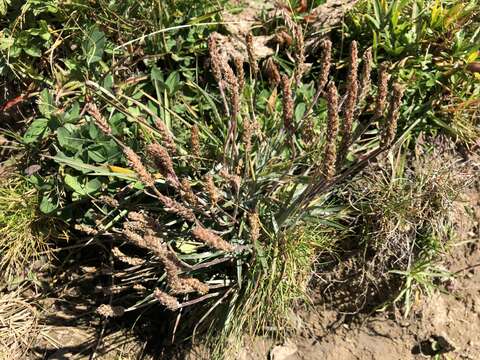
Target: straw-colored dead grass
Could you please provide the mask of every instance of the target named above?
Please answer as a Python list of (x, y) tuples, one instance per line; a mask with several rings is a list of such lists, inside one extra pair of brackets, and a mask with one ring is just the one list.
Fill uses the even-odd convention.
[(39, 313), (36, 307), (26, 300), (21, 298), (18, 290), (6, 293), (0, 294), (0, 359), (25, 359), (28, 352), (36, 340), (39, 334)]

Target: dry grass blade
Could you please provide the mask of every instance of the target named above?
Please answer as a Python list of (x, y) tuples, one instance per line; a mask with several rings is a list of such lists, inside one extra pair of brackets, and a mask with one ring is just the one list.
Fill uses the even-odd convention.
[(36, 308), (30, 303), (21, 298), (18, 291), (13, 291), (9, 293), (0, 295), (0, 356), (4, 359), (24, 359), (28, 358), (28, 353), (40, 336), (39, 318), (39, 314)]

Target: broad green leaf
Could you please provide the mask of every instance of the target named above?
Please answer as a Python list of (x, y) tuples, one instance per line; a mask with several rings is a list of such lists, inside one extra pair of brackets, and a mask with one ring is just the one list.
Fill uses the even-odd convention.
[(170, 94), (173, 94), (177, 88), (180, 82), (180, 76), (178, 72), (177, 71), (173, 71), (168, 77), (165, 82), (165, 84)]
[(27, 54), (33, 57), (41, 57), (42, 53), (40, 49), (34, 45), (32, 44), (31, 43), (28, 47), (23, 49), (25, 52)]
[(67, 125), (71, 125), (72, 124), (67, 124), (63, 127), (61, 127), (57, 129), (57, 136), (58, 142), (61, 147), (71, 151), (77, 151), (81, 150), (82, 146), (85, 141), (85, 140), (77, 137), (70, 131), (66, 128)]
[(53, 202), (51, 198), (47, 196), (43, 196), (39, 207), (41, 212), (47, 214), (51, 213), (53, 211), (57, 208), (58, 205)]
[(85, 39), (82, 45), (82, 49), (85, 56), (87, 64), (90, 65), (97, 62), (101, 60), (104, 52), (106, 40), (105, 34), (96, 26), (91, 27), (87, 34)]
[(78, 177), (67, 174), (66, 174), (64, 179), (65, 183), (69, 188), (78, 193), (82, 195), (85, 195), (86, 193), (85, 191), (78, 180)]
[(23, 141), (28, 144), (32, 143), (38, 140), (45, 134), (48, 129), (49, 131), (48, 124), (49, 120), (44, 118), (40, 118), (32, 122), (32, 123), (25, 133), (23, 137)]
[(67, 156), (60, 152), (57, 156), (51, 158), (58, 163), (63, 164), (75, 169), (83, 172), (90, 175), (97, 176), (110, 176), (120, 178), (126, 180), (133, 181), (137, 180), (134, 172), (129, 173), (126, 171), (117, 171), (117, 169), (124, 169), (111, 166), (98, 166), (87, 164), (78, 159), (72, 158)]
[(306, 104), (302, 102), (297, 105), (295, 111), (295, 119), (298, 123), (301, 120), (306, 110)]
[(101, 186), (101, 182), (96, 178), (94, 178), (83, 184), (79, 177), (70, 175), (71, 174), (66, 174), (64, 180), (66, 185), (70, 188), (75, 192), (83, 196), (93, 193), (98, 190)]
[(50, 118), (52, 114), (56, 109), (53, 104), (53, 97), (52, 95), (48, 89), (44, 89), (40, 94), (38, 100), (38, 108), (41, 114), (47, 118)]

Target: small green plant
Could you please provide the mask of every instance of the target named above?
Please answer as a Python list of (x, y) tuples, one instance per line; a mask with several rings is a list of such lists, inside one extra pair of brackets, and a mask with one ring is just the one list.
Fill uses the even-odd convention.
[(433, 264), (431, 259), (423, 259), (411, 265), (406, 271), (393, 270), (389, 272), (400, 276), (403, 284), (399, 293), (393, 301), (393, 304), (403, 303), (403, 312), (405, 317), (408, 316), (412, 308), (412, 302), (425, 292), (427, 296), (431, 296), (437, 287), (436, 282), (444, 281), (450, 278), (451, 274), (447, 271), (438, 267)]

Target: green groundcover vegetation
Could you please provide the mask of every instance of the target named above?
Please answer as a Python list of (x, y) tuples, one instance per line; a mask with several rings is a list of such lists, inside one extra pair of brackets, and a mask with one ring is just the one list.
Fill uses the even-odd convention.
[[(340, 268), (347, 252), (358, 250), (356, 272), (370, 274), (357, 286), (367, 309), (401, 303), (407, 315), (416, 289), (429, 290), (435, 280), (449, 275), (435, 266), (437, 257), (447, 250), (451, 232), (447, 211), (464, 182), (454, 175), (457, 164), (447, 162), (422, 164), (418, 153), (436, 153), (440, 145), (423, 139), (447, 138), (466, 151), (475, 147), (479, 134), (480, 7), (478, 1), (436, 0), (362, 0), (331, 27), (317, 29), (313, 10), (323, 2), (289, 3), (262, 11), (250, 30), (237, 29), (225, 13), (241, 18), (246, 4), (222, 1), (154, 0), (118, 1), (0, 0), (0, 124), (3, 167), (13, 167), (12, 175), (0, 174), (0, 179), (16, 178), (0, 184), (0, 216), (2, 243), (2, 268), (19, 269), (34, 251), (45, 252), (46, 241), (53, 243), (50, 229), (67, 234), (55, 246), (62, 249), (58, 268), (88, 265), (109, 270), (102, 295), (91, 293), (103, 317), (120, 317), (156, 306), (174, 314), (183, 312), (182, 338), (206, 333), (219, 354), (240, 334), (269, 332), (279, 336), (290, 330), (288, 311), (297, 300), (307, 301), (312, 271)], [(18, 193), (32, 200), (11, 216), (11, 203), (24, 201)], [(367, 294), (387, 288), (390, 295), (377, 302)], [(15, 226), (22, 227), (35, 222), (35, 231), (15, 234)], [(39, 244), (31, 244), (36, 234)]]

